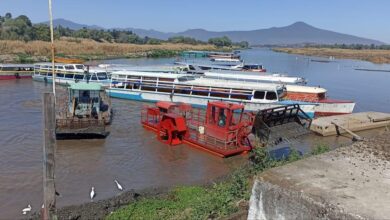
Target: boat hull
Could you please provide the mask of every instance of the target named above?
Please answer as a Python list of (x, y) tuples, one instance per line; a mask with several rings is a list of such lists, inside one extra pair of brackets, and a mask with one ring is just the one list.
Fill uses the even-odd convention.
[(318, 104), (315, 108), (315, 116), (319, 116), (317, 117), (324, 116), (339, 115), (344, 114), (348, 114), (352, 113), (355, 106), (355, 103), (353, 102), (333, 102), (329, 101), (331, 102), (319, 102)]
[(32, 77), (31, 74), (32, 73), (9, 73), (3, 74), (5, 73), (0, 73), (0, 80), (6, 80), (23, 79), (27, 79)]
[[(209, 101), (225, 101), (239, 103), (245, 105), (245, 110), (250, 111), (256, 111), (271, 108), (278, 107), (290, 104), (294, 104), (294, 101), (288, 102), (257, 103), (252, 102), (248, 102), (235, 100), (211, 97), (199, 96), (191, 96), (179, 94), (160, 93), (156, 92), (138, 91), (127, 90), (111, 88), (106, 90), (106, 91), (110, 97), (117, 98), (132, 100), (141, 101), (146, 101), (153, 102), (162, 101), (181, 102), (193, 105), (194, 107), (198, 107), (202, 108), (206, 107)], [(314, 118), (314, 112), (315, 104), (295, 103), (296, 104), (301, 104), (301, 108), (309, 117)]]

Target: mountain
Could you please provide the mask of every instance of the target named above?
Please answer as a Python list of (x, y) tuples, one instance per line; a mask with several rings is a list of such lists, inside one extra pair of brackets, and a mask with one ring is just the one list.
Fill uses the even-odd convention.
[(194, 29), (185, 31), (177, 34), (178, 35), (189, 36), (201, 40), (206, 40), (212, 37), (227, 36), (234, 42), (247, 41), (252, 45), (277, 45), (300, 44), (306, 43), (321, 44), (373, 44), (385, 44), (379, 41), (336, 32), (320, 29), (307, 24), (303, 22), (297, 22), (291, 25), (283, 27), (274, 27), (266, 29), (262, 29), (249, 31), (230, 31), (218, 32), (208, 31), (201, 29)]
[[(54, 19), (53, 22), (54, 27), (62, 26), (63, 27), (67, 27), (74, 30), (78, 30), (84, 28), (84, 27), (88, 29), (103, 29), (105, 28), (95, 25), (91, 25), (79, 24), (65, 19), (59, 18), (61, 19)], [(45, 21), (47, 22), (42, 22), (42, 24), (44, 24), (49, 25), (49, 21)]]
[[(152, 30), (129, 28), (114, 28), (116, 29), (132, 31), (142, 37), (146, 36), (165, 40), (173, 36), (181, 36), (192, 37), (198, 40), (207, 41), (209, 38), (227, 36), (234, 42), (247, 41), (252, 45), (281, 45), (304, 44), (308, 43), (313, 44), (371, 44), (380, 45), (385, 43), (379, 41), (360, 37), (317, 28), (303, 22), (297, 22), (288, 26), (282, 27), (275, 27), (264, 29), (245, 31), (223, 31), (219, 32), (200, 29), (190, 29), (183, 32), (174, 33), (170, 32), (162, 32), (151, 29)], [(104, 29), (94, 25), (92, 26), (79, 24), (63, 19), (55, 19), (53, 24), (60, 25), (74, 29), (80, 29), (84, 27), (92, 29)]]

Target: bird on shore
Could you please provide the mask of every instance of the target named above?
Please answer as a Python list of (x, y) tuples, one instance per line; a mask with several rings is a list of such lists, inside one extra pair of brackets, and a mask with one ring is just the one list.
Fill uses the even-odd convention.
[(92, 202), (93, 198), (97, 195), (96, 194), (94, 190), (94, 187), (91, 188), (90, 197)]
[(117, 180), (114, 180), (115, 184), (116, 182), (117, 188), (121, 191), (123, 191), (123, 187), (121, 186)]
[(31, 211), (31, 205), (29, 204), (26, 208), (22, 209), (22, 214), (24, 215), (28, 214), (26, 213)]

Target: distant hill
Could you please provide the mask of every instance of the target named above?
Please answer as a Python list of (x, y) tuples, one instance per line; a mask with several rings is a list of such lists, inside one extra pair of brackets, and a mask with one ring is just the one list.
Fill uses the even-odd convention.
[[(252, 45), (281, 45), (304, 44), (308, 43), (315, 44), (371, 44), (380, 45), (385, 43), (379, 41), (355, 36), (317, 28), (302, 22), (296, 22), (296, 23), (283, 27), (274, 27), (266, 29), (262, 29), (246, 31), (226, 31), (218, 32), (201, 29), (190, 29), (183, 32), (173, 33), (169, 33), (152, 30), (129, 28), (116, 28), (122, 30), (130, 30), (142, 37), (146, 36), (165, 40), (173, 36), (181, 36), (192, 37), (198, 40), (207, 41), (209, 38), (227, 36), (234, 42), (247, 41)], [(80, 29), (84, 27), (92, 29), (102, 29), (101, 27), (93, 25), (92, 26), (79, 24), (63, 19), (55, 19), (53, 24), (59, 25), (73, 29)]]
[[(54, 19), (53, 22), (54, 27), (62, 26), (63, 27), (67, 27), (74, 30), (78, 30), (84, 28), (84, 27), (90, 29), (103, 29), (105, 28), (95, 25), (91, 25), (79, 24), (65, 19), (61, 19), (61, 18), (59, 19)], [(49, 21), (41, 23), (45, 24), (49, 25)]]

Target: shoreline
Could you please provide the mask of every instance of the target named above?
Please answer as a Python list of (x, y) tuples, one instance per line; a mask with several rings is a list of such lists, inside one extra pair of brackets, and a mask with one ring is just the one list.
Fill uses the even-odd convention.
[(359, 50), (352, 49), (320, 48), (272, 48), (273, 51), (278, 52), (300, 55), (309, 56), (314, 56), (323, 57), (327, 58), (332, 57), (339, 59), (351, 59), (367, 61), (371, 62), (375, 64), (390, 64), (390, 50), (369, 50), (365, 49)]
[[(82, 39), (63, 39), (55, 41), (55, 51), (56, 57), (77, 59), (81, 59), (85, 61), (110, 59), (129, 58), (142, 58), (147, 57), (151, 58), (174, 57), (183, 51), (190, 50), (225, 51), (235, 49), (233, 48), (217, 48), (216, 46), (209, 44), (200, 44), (196, 45), (177, 43), (165, 43), (153, 45), (149, 44), (144, 45), (136, 44), (117, 43), (97, 42), (92, 40)], [(46, 62), (50, 61), (51, 53), (51, 46), (50, 42), (40, 41), (29, 41), (29, 42), (5, 40), (0, 40), (0, 63), (25, 63)]]

